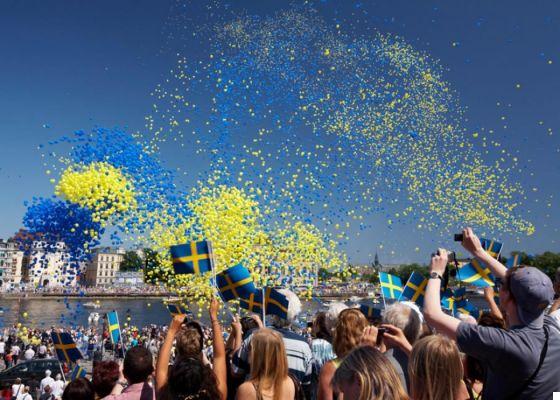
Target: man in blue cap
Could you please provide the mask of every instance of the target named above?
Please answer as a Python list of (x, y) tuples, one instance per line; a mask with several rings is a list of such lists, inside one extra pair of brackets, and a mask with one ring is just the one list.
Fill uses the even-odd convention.
[(551, 279), (536, 268), (522, 266), (508, 269), (484, 250), (479, 239), (470, 228), (463, 230), (463, 247), (491, 270), (492, 274), (502, 282), (500, 290), (500, 307), (506, 319), (508, 330), (480, 326), (460, 321), (442, 312), (440, 301), (440, 292), (442, 279), (448, 260), (446, 251), (442, 248), (432, 258), (430, 268), (430, 278), (427, 285), (424, 303), (424, 314), (428, 323), (442, 333), (456, 340), (461, 351), (480, 360), (486, 370), (486, 377), (483, 390), (483, 398), (492, 399), (550, 399), (553, 392), (560, 391), (560, 327), (544, 312), (555, 296)]

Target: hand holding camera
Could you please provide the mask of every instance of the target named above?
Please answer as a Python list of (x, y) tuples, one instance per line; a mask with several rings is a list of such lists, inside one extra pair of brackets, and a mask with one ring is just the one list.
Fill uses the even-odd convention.
[(454, 241), (460, 241), (463, 247), (473, 255), (476, 257), (480, 255), (485, 253), (480, 241), (480, 240), (476, 235), (471, 228), (464, 228), (461, 234), (454, 234)]
[(431, 273), (434, 272), (442, 276), (446, 269), (448, 262), (448, 253), (445, 249), (441, 248), (437, 252), (437, 253), (432, 255), (429, 272)]

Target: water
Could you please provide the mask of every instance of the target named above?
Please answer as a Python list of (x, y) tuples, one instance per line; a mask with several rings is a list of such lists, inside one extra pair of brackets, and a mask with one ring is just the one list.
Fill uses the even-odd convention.
[[(92, 311), (101, 315), (114, 309), (118, 312), (121, 324), (126, 323), (140, 327), (149, 324), (169, 324), (171, 317), (161, 298), (43, 298), (24, 298), (22, 299), (0, 299), (0, 306), (5, 311), (0, 316), (0, 327), (12, 325), (19, 322), (30, 328), (41, 328), (53, 326), (73, 326), (88, 325), (88, 317)], [(302, 303), (301, 323), (303, 324), (323, 306), (318, 300), (308, 301)], [(488, 307), (482, 298), (474, 298), (470, 301), (476, 306), (484, 309)], [(99, 302), (100, 308), (95, 309), (84, 307), (84, 304), (89, 302)], [(209, 322), (207, 311), (203, 309), (201, 320), (205, 323)], [(222, 319), (223, 323), (229, 323), (231, 317), (222, 311)], [(191, 310), (196, 317), (198, 311), (198, 307), (192, 307)]]

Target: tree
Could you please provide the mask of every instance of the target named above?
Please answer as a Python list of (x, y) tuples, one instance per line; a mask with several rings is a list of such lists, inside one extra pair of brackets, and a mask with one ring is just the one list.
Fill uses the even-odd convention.
[(389, 272), (390, 274), (399, 276), (404, 284), (408, 280), (410, 276), (413, 272), (418, 272), (426, 277), (428, 272), (427, 266), (416, 263), (408, 264), (401, 265), (399, 269), (392, 268)]
[(134, 251), (127, 251), (124, 256), (122, 263), (120, 265), (120, 271), (137, 271), (143, 268), (143, 262), (140, 256)]

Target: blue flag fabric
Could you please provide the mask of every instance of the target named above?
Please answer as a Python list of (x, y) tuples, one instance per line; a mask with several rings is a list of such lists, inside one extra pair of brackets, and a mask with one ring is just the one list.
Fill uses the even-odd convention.
[(252, 292), (253, 294), (256, 290), (251, 274), (247, 268), (240, 264), (229, 268), (216, 275), (216, 284), (224, 301), (229, 301), (238, 298), (243, 298), (247, 299)]
[(453, 291), (451, 289), (447, 288), (446, 290), (442, 292), (441, 297), (441, 306), (446, 309), (453, 312), (455, 308), (455, 299)]
[(212, 270), (210, 246), (209, 246), (207, 241), (202, 241), (198, 242), (193, 242), (179, 245), (171, 246), (170, 251), (173, 263), (175, 274), (202, 274)]
[(461, 302), (456, 304), (456, 312), (459, 313), (473, 316), (477, 321), (481, 314), (481, 311), (475, 306), (471, 304), (468, 300), (465, 300)]
[(485, 251), (489, 254), (494, 258), (498, 259), (499, 256), (501, 252), (503, 245), (503, 244), (494, 240), (487, 239), (483, 238), (480, 239), (481, 243), (481, 244)]
[(453, 295), (455, 302), (459, 303), (467, 300), (467, 298), (466, 287), (459, 287), (461, 288), (457, 288), (453, 293)]
[(81, 378), (86, 376), (86, 370), (82, 367), (80, 365), (76, 364), (72, 371), (70, 376), (70, 380), (72, 381), (76, 379)]
[(277, 316), (283, 319), (288, 319), (288, 313), (289, 301), (286, 296), (281, 293), (277, 290), (270, 287), (265, 287), (265, 306), (266, 314), (272, 314)]
[(376, 318), (381, 318), (382, 313), (382, 309), (374, 306), (376, 305), (360, 304), (359, 310), (369, 319)]
[(111, 340), (112, 343), (114, 344), (118, 343), (120, 339), (121, 331), (117, 312), (113, 310), (107, 314), (108, 327)]
[(416, 303), (421, 307), (423, 304), (425, 293), (425, 289), (428, 282), (428, 279), (421, 274), (417, 272), (413, 272), (404, 287), (401, 297), (403, 299), (409, 300)]
[(56, 351), (57, 357), (61, 362), (71, 363), (83, 358), (81, 353), (77, 347), (70, 334), (66, 332), (61, 333), (53, 331), (51, 333), (51, 337)]
[(457, 270), (457, 277), (460, 281), (472, 284), (473, 285), (481, 287), (494, 286), (494, 278), (490, 270), (487, 266), (476, 259), (472, 259), (469, 263), (462, 266)]
[(394, 299), (399, 299), (403, 291), (402, 286), (402, 282), (400, 278), (396, 276), (383, 272), (379, 272), (379, 276), (380, 284), (382, 290), (382, 294), (385, 298)]
[(521, 254), (517, 253), (508, 258), (506, 262), (506, 267), (508, 268), (512, 268), (520, 265), (521, 263)]
[(241, 307), (250, 312), (262, 314), (263, 310), (263, 295), (262, 290), (256, 290), (255, 292), (250, 294), (247, 298), (239, 297), (240, 306)]
[(171, 303), (167, 305), (167, 307), (169, 311), (172, 316), (179, 315), (187, 315), (192, 314), (186, 308), (179, 304), (173, 304)]

